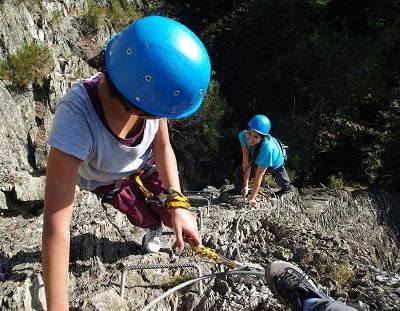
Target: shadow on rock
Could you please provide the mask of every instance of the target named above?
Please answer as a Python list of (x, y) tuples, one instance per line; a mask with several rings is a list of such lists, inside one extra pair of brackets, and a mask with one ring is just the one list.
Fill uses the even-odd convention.
[(102, 263), (113, 263), (121, 259), (133, 255), (141, 254), (141, 247), (133, 241), (111, 241), (106, 238), (98, 238), (92, 234), (87, 233), (71, 238), (70, 258), (70, 262), (80, 261), (84, 261), (97, 256)]

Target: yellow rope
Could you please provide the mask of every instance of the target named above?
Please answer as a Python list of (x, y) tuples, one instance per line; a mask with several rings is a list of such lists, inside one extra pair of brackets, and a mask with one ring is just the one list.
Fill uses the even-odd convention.
[(139, 188), (142, 192), (146, 198), (152, 197), (154, 195), (149, 191), (148, 191), (146, 187), (144, 185), (139, 176), (140, 175), (136, 175), (134, 178), (134, 179), (137, 184)]
[(188, 200), (184, 195), (179, 192), (175, 190), (174, 189), (175, 193), (166, 198), (165, 202), (166, 202), (167, 209), (174, 208), (183, 208), (188, 209), (190, 208), (190, 204)]
[(193, 239), (186, 237), (186, 241), (189, 245), (191, 248), (191, 250), (202, 257), (205, 257), (210, 259), (219, 264), (222, 264), (226, 266), (231, 269), (237, 268), (238, 266), (237, 264), (221, 258), (215, 251), (210, 248), (202, 246), (196, 246), (194, 243)]

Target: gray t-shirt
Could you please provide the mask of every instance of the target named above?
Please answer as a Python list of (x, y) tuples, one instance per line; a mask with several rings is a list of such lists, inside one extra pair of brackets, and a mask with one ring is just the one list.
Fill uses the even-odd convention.
[(92, 104), (82, 81), (73, 84), (71, 88), (66, 95), (62, 98), (57, 106), (48, 143), (52, 147), (78, 158), (82, 161), (79, 168), (77, 184), (81, 187), (87, 190), (93, 190), (100, 186), (108, 185), (112, 184), (116, 181), (133, 173), (138, 169), (149, 169), (153, 166), (150, 163), (153, 157), (152, 150), (152, 143), (159, 126), (159, 120), (146, 120), (142, 141), (132, 147), (124, 145), (104, 126), (97, 114)]

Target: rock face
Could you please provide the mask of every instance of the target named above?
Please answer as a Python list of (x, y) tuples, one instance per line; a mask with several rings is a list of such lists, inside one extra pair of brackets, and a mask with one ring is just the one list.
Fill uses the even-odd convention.
[[(282, 199), (264, 198), (259, 208), (250, 208), (242, 197), (230, 194), (229, 186), (219, 190), (211, 189), (215, 197), (208, 216), (206, 206), (195, 196), (191, 196), (191, 200), (202, 212), (202, 238), (205, 246), (213, 248), (221, 255), (248, 264), (252, 270), (262, 271), (273, 260), (284, 260), (296, 263), (302, 268), (313, 267), (310, 274), (322, 291), (361, 310), (399, 310), (400, 300), (400, 254), (397, 240), (388, 218), (391, 210), (396, 210), (399, 204), (383, 208), (377, 202), (398, 202), (399, 195), (365, 192), (350, 193), (328, 189), (296, 190)], [(137, 310), (143, 308), (169, 289), (198, 275), (194, 268), (132, 270), (127, 272), (123, 300), (120, 296), (121, 273), (124, 268), (134, 265), (178, 264), (197, 263), (201, 268), (203, 275), (226, 270), (223, 266), (214, 264), (210, 259), (200, 257), (187, 248), (182, 253), (175, 251), (173, 235), (169, 235), (170, 229), (166, 228), (163, 237), (163, 246), (159, 254), (141, 254), (141, 243), (144, 230), (130, 226), (123, 216), (111, 208), (105, 213), (94, 195), (79, 190), (75, 203), (76, 207), (71, 227), (70, 302), (73, 310)], [(0, 310), (45, 310), (45, 302), (40, 261), (40, 249), (42, 216), (22, 214), (16, 210), (9, 209), (2, 213), (0, 231)], [(157, 305), (157, 310), (288, 310), (275, 299), (261, 276), (230, 275), (203, 281), (204, 294), (198, 295), (198, 286), (193, 285), (168, 296)]]
[[(0, 56), (1, 60), (16, 52), (27, 43), (35, 42), (48, 47), (52, 55), (54, 69), (41, 85), (32, 85), (27, 88), (18, 88), (9, 81), (0, 81), (0, 100), (1, 104), (0, 115), (0, 187), (1, 193), (6, 199), (9, 205), (20, 206), (21, 202), (30, 207), (37, 206), (43, 199), (44, 174), (48, 149), (45, 143), (57, 100), (64, 94), (73, 80), (91, 75), (94, 71), (83, 59), (81, 45), (82, 40), (79, 33), (74, 25), (76, 18), (72, 13), (83, 9), (86, 1), (53, 1), (49, 2), (25, 1), (0, 1)], [(55, 19), (57, 15), (64, 22), (56, 24)], [(96, 50), (96, 46), (92, 44), (91, 52)], [(98, 46), (103, 43), (99, 40)]]
[[(215, 194), (209, 216), (203, 204), (205, 199), (192, 197), (192, 201), (202, 212), (202, 242), (224, 256), (249, 264), (250, 268), (261, 272), (273, 260), (290, 260), (303, 268), (312, 265), (311, 276), (320, 284), (321, 290), (362, 310), (400, 310), (399, 241), (400, 215), (399, 194), (364, 192), (348, 192), (325, 189), (312, 189), (295, 191), (282, 199), (264, 198), (259, 209), (251, 209), (241, 197), (230, 194), (229, 186), (222, 189), (207, 189)], [(7, 1), (0, 1), (0, 59), (4, 60), (26, 43), (35, 41), (48, 46), (52, 54), (54, 69), (44, 80), (42, 85), (34, 85), (24, 89), (12, 85), (10, 81), (0, 81), (0, 310), (45, 310), (45, 302), (41, 263), (41, 244), (44, 177), (48, 148), (45, 142), (51, 124), (56, 102), (76, 79), (87, 77), (95, 72), (87, 63), (100, 52), (113, 30), (105, 26), (95, 36), (83, 37), (78, 26), (88, 1)], [(112, 208), (104, 212), (96, 197), (84, 191), (77, 191), (75, 211), (71, 226), (70, 281), (70, 302), (72, 310), (137, 310), (149, 304), (169, 289), (198, 275), (194, 268), (134, 270), (127, 272), (124, 300), (120, 296), (121, 270), (132, 265), (176, 264), (197, 263), (205, 274), (226, 270), (209, 259), (200, 258), (187, 249), (181, 253), (175, 251), (173, 235), (163, 235), (163, 248), (159, 254), (142, 254), (141, 243), (144, 231), (133, 227)], [(200, 296), (198, 285), (193, 285), (163, 299), (157, 306), (157, 310), (287, 310), (272, 295), (262, 277), (230, 275), (203, 281), (204, 293)], [(140, 9), (144, 2), (134, 1)]]

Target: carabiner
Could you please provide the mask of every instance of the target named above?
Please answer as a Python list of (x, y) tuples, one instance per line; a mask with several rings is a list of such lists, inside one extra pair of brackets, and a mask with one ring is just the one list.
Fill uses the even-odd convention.
[(154, 195), (151, 196), (146, 198), (145, 199), (146, 203), (154, 203), (158, 205), (160, 207), (164, 206), (165, 202), (165, 200), (163, 200), (158, 197)]

